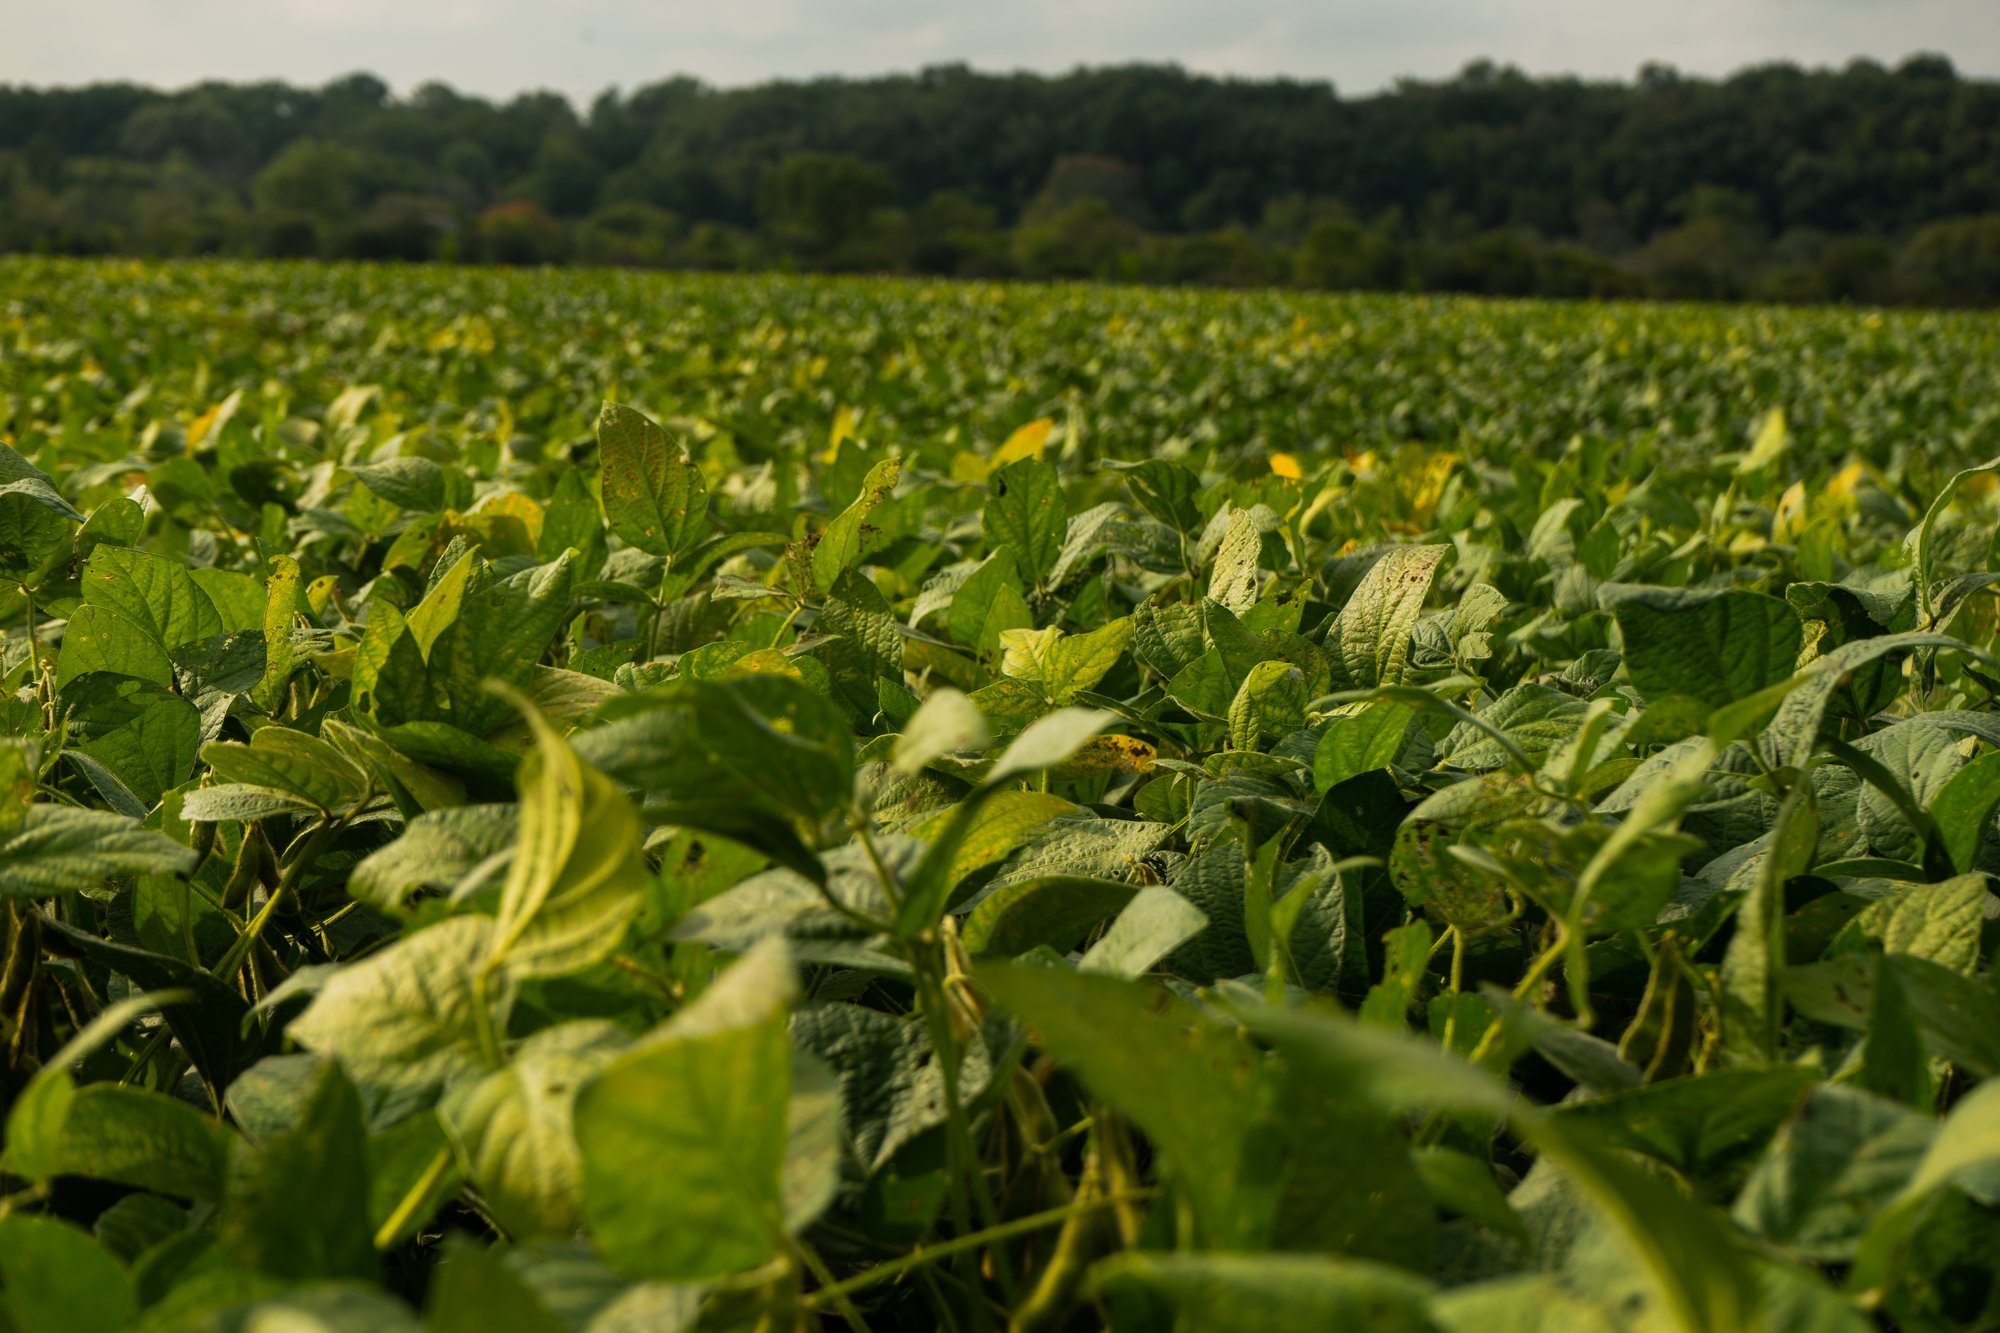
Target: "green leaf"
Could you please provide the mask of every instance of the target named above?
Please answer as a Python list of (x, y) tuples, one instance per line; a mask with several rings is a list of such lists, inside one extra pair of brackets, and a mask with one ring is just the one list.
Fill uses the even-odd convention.
[(1369, 688), (1402, 683), (1410, 653), (1410, 640), (1439, 567), (1451, 547), (1440, 545), (1391, 547), (1365, 574), (1327, 632), (1326, 645), (1336, 664), (1336, 679), (1344, 688)]
[(20, 830), (27, 819), (38, 785), (40, 765), (40, 743), (35, 740), (9, 738), (0, 742), (0, 841), (9, 838)]
[[(896, 1016), (851, 1004), (833, 1003), (804, 1008), (793, 1017), (790, 1032), (798, 1046), (829, 1068), (845, 1107), (846, 1140), (866, 1175), (885, 1169), (900, 1149), (946, 1121), (945, 1079), (924, 1023), (911, 1015)], [(983, 1093), (994, 1071), (983, 1040), (966, 1041), (957, 1080), (960, 1101), (970, 1103)]]
[(101, 546), (92, 551), (82, 574), (81, 591), (85, 604), (109, 611), (134, 625), (162, 649), (172, 649), (223, 633), (225, 626), (210, 601), (181, 562), (126, 548)]
[(434, 460), (418, 456), (392, 458), (379, 463), (350, 465), (347, 470), (368, 490), (397, 507), (419, 513), (431, 513), (445, 509), (447, 502), (445, 469)]
[(1114, 464), (1142, 509), (1177, 532), (1184, 534), (1194, 533), (1201, 525), (1199, 498), (1201, 480), (1183, 464), (1166, 459), (1150, 458), (1136, 463)]
[(1296, 1067), (1322, 1079), (1326, 1095), (1365, 1099), (1402, 1113), (1467, 1112), (1503, 1119), (1567, 1175), (1628, 1249), (1671, 1324), (1686, 1333), (1746, 1333), (1753, 1328), (1751, 1275), (1724, 1221), (1662, 1181), (1517, 1098), (1509, 1088), (1482, 1069), (1399, 1032), (1371, 1028), (1331, 1013), (1261, 1007), (1239, 1009), (1239, 1016)]
[(1208, 926), (1208, 917), (1178, 892), (1154, 884), (1140, 889), (1100, 938), (1087, 951), (1078, 965), (1082, 972), (1100, 972), (1130, 979), (1143, 975)]
[(1161, 604), (1150, 599), (1134, 612), (1133, 656), (1143, 665), (1167, 679), (1176, 677), (1210, 650), (1209, 637), (1204, 628), (1204, 608), (1180, 603)]
[(1002, 790), (983, 800), (961, 830), (952, 830), (962, 806), (946, 806), (908, 826), (910, 836), (934, 842), (950, 830), (958, 842), (956, 851), (943, 872), (947, 885), (954, 890), (975, 872), (997, 863), (1050, 828), (1053, 820), (1078, 813), (1080, 808), (1067, 800), (1045, 793), (1026, 790)]
[(984, 748), (989, 738), (984, 717), (965, 694), (949, 687), (934, 691), (905, 726), (892, 751), (892, 765), (897, 772), (912, 776), (948, 754)]
[(135, 500), (121, 496), (101, 504), (93, 510), (75, 537), (75, 559), (86, 561), (93, 550), (100, 545), (134, 547), (141, 543), (145, 537), (146, 519), (145, 509)]
[(1034, 622), (1015, 571), (1015, 557), (1010, 549), (1002, 549), (978, 564), (952, 594), (946, 613), (946, 626), (953, 640), (983, 655), (997, 651), (1001, 633), (1011, 629), (1033, 627)]
[(232, 1155), (228, 1187), (217, 1221), (217, 1242), (233, 1263), (278, 1277), (299, 1280), (335, 1278), (375, 1279), (379, 1275), (367, 1209), (367, 1173), (361, 1103), (356, 1091), (337, 1065), (322, 1061), (306, 1085), (295, 1124), (252, 1149), (241, 1149)]
[(164, 687), (173, 686), (173, 666), (164, 648), (143, 628), (107, 607), (85, 604), (70, 616), (57, 662), (56, 684), (59, 689), (76, 679), (93, 672), (109, 672), (145, 680)]
[(1845, 1084), (1829, 1083), (1816, 1087), (1796, 1115), (1786, 1122), (1738, 1194), (1732, 1213), (1751, 1233), (1809, 1259), (1836, 1264), (1851, 1259), (1871, 1219), (1888, 1205), (1913, 1173), (1935, 1132), (1932, 1118)]
[(1621, 627), (1625, 669), (1647, 700), (1676, 695), (1698, 699), (1712, 708), (1743, 700), (1791, 675), (1803, 637), (1797, 614), (1779, 598), (1738, 589), (1714, 590), (1611, 585), (1603, 588), (1600, 599)]
[(812, 826), (845, 808), (852, 798), (854, 757), (851, 731), (834, 707), (818, 692), (792, 679), (779, 676), (751, 676), (724, 682), (700, 682), (689, 687), (688, 701), (699, 720), (701, 739), (715, 763), (730, 772), (748, 789), (757, 792), (762, 802)]
[(435, 1269), (427, 1291), (426, 1333), (488, 1333), (504, 1329), (508, 1333), (567, 1333), (571, 1326), (553, 1314), (526, 1279), (508, 1264), (499, 1247), (487, 1247), (462, 1238), (447, 1248)]
[[(989, 771), (984, 781), (956, 806), (942, 825), (926, 832), (931, 841), (921, 861), (903, 884), (904, 900), (894, 925), (896, 935), (907, 938), (936, 924), (948, 901), (969, 840), (981, 828), (987, 805), (1003, 792), (1012, 779), (1059, 764), (1115, 719), (1115, 715), (1097, 710), (1066, 707), (1033, 722), (1018, 736)], [(1010, 821), (1002, 820), (996, 827), (1010, 839), (1016, 837)]]
[(1102, 975), (1068, 974), (1044, 968), (987, 966), (975, 973), (982, 987), (1029, 1027), (1037, 1044), (1074, 1073), (1095, 1096), (1133, 1121), (1161, 1153), (1176, 1189), (1188, 1198), (1198, 1235), (1220, 1249), (1262, 1245), (1277, 1204), (1278, 1183), (1259, 1162), (1260, 1135), (1273, 1137), (1274, 1091), (1255, 1053), (1219, 1024), (1185, 1002), (1137, 984)]
[(1769, 1063), (1778, 1057), (1783, 1014), (1781, 982), (1786, 964), (1784, 890), (1787, 880), (1809, 869), (1819, 836), (1819, 818), (1810, 787), (1801, 785), (1786, 797), (1777, 813), (1751, 889), (1739, 907), (1721, 968), (1723, 1049), (1739, 1060)]
[(326, 815), (344, 813), (361, 801), (370, 787), (368, 776), (333, 745), (317, 737), (284, 727), (268, 726), (257, 730), (249, 744), (215, 741), (202, 748), (201, 756), (216, 776), (228, 782), (282, 791)]
[(596, 1247), (613, 1268), (628, 1275), (685, 1281), (719, 1277), (760, 1266), (780, 1253), (786, 1234), (784, 1183), (792, 1073), (785, 1014), (793, 992), (789, 963), (781, 947), (750, 952), (689, 1007), (585, 1084), (574, 1108), (576, 1135), (581, 1154), (584, 1207)]
[(1605, 1310), (1584, 1300), (1560, 1275), (1536, 1273), (1469, 1283), (1442, 1293), (1431, 1303), (1431, 1315), (1442, 1333), (1621, 1333), (1622, 1326)]
[(983, 510), (984, 534), (989, 547), (996, 552), (1006, 550), (1012, 554), (1021, 573), (1031, 583), (1039, 584), (1049, 573), (1061, 554), (1067, 531), (1067, 510), (1057, 469), (1053, 464), (1026, 458), (1006, 466), (989, 479), (990, 496)]
[(222, 1195), (227, 1145), (223, 1131), (189, 1104), (153, 1092), (109, 1083), (89, 1083), (49, 1102), (49, 1112), (60, 1102), (61, 1114), (39, 1119), (30, 1135), (31, 1154), (8, 1153), (9, 1169), (43, 1182), (56, 1176), (73, 1176), (110, 1182), (202, 1202), (214, 1202)]
[(986, 787), (1061, 764), (1116, 719), (1116, 715), (1101, 710), (1068, 707), (1049, 714), (1026, 727), (1006, 749), (988, 773), (984, 783)]
[(226, 636), (261, 630), (267, 599), (266, 589), (252, 575), (233, 570), (203, 567), (189, 570), (190, 576), (215, 609)]
[(0, 897), (47, 897), (64, 892), (101, 887), (107, 879), (148, 875), (173, 875), (190, 869), (195, 861), (191, 850), (123, 815), (76, 807), (35, 805), (30, 808), (20, 829), (0, 843)]
[(1855, 1075), (1856, 1085), (1920, 1109), (1930, 1109), (1936, 1094), (1916, 1015), (1892, 966), (1883, 955), (1873, 956), (1874, 985), (1859, 1068)]
[(1586, 701), (1537, 683), (1526, 682), (1505, 691), (1476, 713), (1477, 724), (1460, 722), (1438, 745), (1445, 763), (1471, 772), (1504, 767), (1517, 752), (1537, 764), (1577, 735), (1591, 706)]
[(654, 422), (627, 406), (606, 402), (599, 415), (597, 425), (605, 513), (614, 532), (632, 546), (658, 556), (674, 556), (690, 549), (707, 529), (706, 490), (699, 470)]
[(1771, 767), (1803, 767), (1815, 751), (1827, 710), (1835, 694), (1857, 669), (1886, 656), (1924, 648), (1946, 648), (1976, 652), (1963, 641), (1936, 633), (1908, 633), (1884, 635), (1847, 643), (1818, 658), (1801, 672), (1799, 683), (1784, 696), (1759, 744)]
[(385, 603), (369, 607), (368, 621), (354, 656), (352, 683), (355, 705), (365, 718), (387, 728), (429, 715), (429, 678), (423, 648), (395, 606)]
[(1750, 476), (1771, 466), (1783, 455), (1791, 443), (1784, 410), (1779, 406), (1765, 414), (1750, 448), (1737, 458), (1735, 471), (1738, 476)]
[(407, 1241), (429, 1225), (436, 1213), (465, 1187), (465, 1179), (441, 1121), (435, 1116), (414, 1116), (383, 1131), (369, 1135), (366, 1144), (369, 1189), (368, 1220), (378, 1250)]
[(812, 552), (813, 589), (822, 597), (830, 591), (843, 573), (852, 568), (879, 543), (869, 539), (875, 534), (865, 521), (895, 490), (901, 475), (901, 458), (891, 457), (879, 461), (870, 468), (857, 498), (827, 525)]
[(1967, 1092), (1945, 1118), (1913, 1172), (1894, 1197), (1873, 1216), (1863, 1236), (1848, 1278), (1848, 1290), (1868, 1300), (1877, 1300), (1891, 1281), (1919, 1220), (1924, 1204), (1938, 1191), (1974, 1170), (1987, 1171), (2000, 1157), (2000, 1082), (1986, 1081)]
[(190, 823), (245, 822), (277, 815), (300, 816), (314, 813), (315, 807), (292, 793), (274, 789), (236, 784), (197, 789), (186, 793), (181, 802), (179, 818)]
[(1262, 544), (1262, 536), (1255, 518), (1248, 510), (1237, 509), (1232, 511), (1213, 562), (1207, 596), (1235, 613), (1242, 614), (1257, 603), (1259, 576), (1258, 561)]
[(213, 1088), (221, 1088), (252, 1056), (257, 1040), (245, 1036), (248, 1008), (238, 992), (209, 973), (182, 960), (129, 946), (71, 926), (44, 912), (39, 917), (39, 930), (69, 953), (83, 957), (128, 979), (133, 984), (159, 993), (181, 993), (187, 1002), (170, 1004), (162, 997), (163, 1020), (194, 1066)]
[[(1905, 954), (1880, 954), (1884, 966), (1892, 972), (1921, 1033), (1925, 1050), (1982, 1078), (2000, 1072), (2000, 1034), (1990, 1021), (1991, 997), (1985, 985), (1931, 961)], [(1799, 1012), (1815, 1021), (1866, 1033), (1874, 1007), (1874, 955), (1856, 952), (1816, 964), (1789, 968), (1782, 979), (1786, 998)]]
[[(1114, 1312), (1130, 1309), (1130, 1325), (1192, 1330), (1238, 1328), (1268, 1333), (1326, 1333), (1330, 1330), (1365, 1328), (1370, 1333), (1436, 1333), (1426, 1307), (1434, 1285), (1406, 1269), (1367, 1261), (1302, 1255), (1200, 1254), (1130, 1251), (1099, 1262), (1091, 1270), (1092, 1289)], [(1172, 1312), (1170, 1324), (1139, 1313), (1154, 1301)]]
[(165, 792), (184, 783), (192, 773), (201, 743), (202, 718), (195, 706), (179, 696), (160, 694), (150, 699), (137, 716), (119, 726), (89, 736), (77, 749), (109, 767), (145, 808), (157, 805)]
[(1357, 775), (1389, 767), (1402, 748), (1416, 710), (1394, 700), (1381, 700), (1365, 705), (1357, 712), (1334, 717), (1322, 734), (1314, 754), (1314, 786), (1321, 794)]
[(1930, 803), (1930, 812), (1944, 841), (1944, 849), (1952, 867), (1962, 872), (1969, 871), (1991, 824), (1995, 809), (2000, 807), (2000, 750), (1981, 756), (1953, 775)]
[(474, 550), (466, 549), (455, 560), (435, 573), (424, 595), (407, 617), (407, 625), (426, 661), (431, 654), (437, 639), (461, 614), (468, 589), (482, 569), (482, 563)]
[(1052, 948), (1066, 954), (1089, 929), (1119, 913), (1138, 891), (1133, 884), (1066, 875), (1048, 875), (1008, 882), (981, 899), (964, 924), (962, 937), (967, 950), (975, 956), (1014, 957), (1042, 945)]
[(551, 561), (567, 550), (577, 550), (579, 568), (588, 575), (602, 568), (605, 553), (604, 520), (595, 494), (585, 472), (566, 468), (560, 475), (544, 508), (544, 522), (536, 553), (538, 560)]
[(369, 855), (354, 867), (347, 887), (351, 897), (382, 910), (400, 911), (417, 889), (449, 890), (489, 858), (512, 854), (518, 807), (511, 805), (466, 805), (428, 811), (409, 821), (400, 837)]
[(1413, 1160), (1427, 1192), (1435, 1202), (1501, 1234), (1527, 1240), (1527, 1232), (1495, 1178), (1492, 1166), (1480, 1158), (1449, 1148), (1423, 1148), (1413, 1153)]
[(105, 1007), (46, 1060), (6, 1112), (4, 1140), (0, 1140), (0, 1158), (10, 1174), (42, 1181), (59, 1173), (63, 1158), (61, 1139), (63, 1124), (76, 1093), (69, 1069), (117, 1037), (135, 1018), (195, 998), (187, 991), (134, 994)]
[[(1269, 901), (1276, 907), (1265, 914), (1271, 944), (1279, 944), (1285, 979), (1312, 989), (1355, 993), (1367, 985), (1359, 886), (1346, 884), (1322, 848), (1311, 848), (1303, 858), (1279, 864), (1271, 869)], [(1232, 831), (1211, 841), (1188, 857), (1171, 880), (1171, 889), (1185, 897), (1208, 918), (1209, 926), (1172, 958), (1172, 971), (1190, 980), (1206, 982), (1240, 977), (1253, 971), (1269, 975), (1271, 956), (1252, 944), (1258, 905), (1251, 891), (1251, 864), (1239, 835)]]
[(425, 720), (446, 721), (473, 736), (484, 736), (508, 720), (513, 711), (508, 703), (485, 687), (490, 678), (519, 687), (525, 684), (568, 614), (573, 576), (573, 559), (566, 553), (550, 564), (528, 568), (505, 578), (482, 577), (469, 588), (459, 613), (439, 634), (429, 653), (427, 675), (431, 704), (438, 711)]
[(1985, 874), (1973, 873), (1930, 885), (1904, 884), (1873, 902), (1851, 922), (1843, 935), (1857, 942), (1864, 939), (1891, 953), (1915, 955), (1973, 977), (1980, 958), (1982, 932), (1991, 898)]
[(9, 1326), (27, 1333), (37, 1330), (61, 1330), (65, 1333), (115, 1333), (125, 1325), (135, 1306), (131, 1281), (115, 1259), (82, 1229), (54, 1218), (17, 1213), (0, 1218), (0, 1307)]
[(629, 1043), (621, 1031), (609, 1022), (586, 1020), (559, 1024), (535, 1033), (512, 1052), (505, 1067), (474, 1083), (460, 1085), (440, 1108), (471, 1179), (495, 1218), (516, 1241), (574, 1235), (582, 1221), (581, 1166), (573, 1128), (573, 1111), (578, 1089), (612, 1062)]
[(1956, 472), (1929, 505), (1920, 523), (1908, 536), (1906, 543), (1917, 587), (1918, 603), (1925, 616), (1923, 624), (1927, 630), (1934, 622), (1936, 607), (1933, 591), (1937, 578), (1934, 538), (1938, 521), (1950, 506), (1960, 488), (1974, 477), (2000, 471), (2000, 458)]
[(1275, 739), (1291, 734), (1305, 724), (1308, 695), (1304, 673), (1289, 661), (1275, 660), (1259, 663), (1245, 676), (1226, 713), (1231, 749), (1251, 752)]
[(45, 482), (17, 481), (0, 485), (0, 579), (23, 585), (42, 583), (47, 567), (61, 555), (66, 541), (70, 536), (75, 511), (50, 505), (47, 500), (56, 493)]
[(1415, 1001), (1425, 978), (1434, 935), (1428, 922), (1420, 920), (1396, 928), (1385, 936), (1382, 980), (1370, 989), (1360, 1010), (1361, 1021), (1390, 1030), (1404, 1030), (1409, 1009)]
[(56, 492), (48, 475), (37, 468), (9, 444), (0, 443), (0, 482), (13, 493), (29, 496), (38, 503), (74, 522), (83, 523), (83, 516)]
[[(411, 934), (365, 958), (347, 963), (331, 975), (311, 1004), (286, 1030), (301, 1047), (336, 1059), (361, 1092), (372, 1124), (387, 1125), (433, 1104), (448, 1085), (491, 1069), (482, 1051), (474, 978), (489, 950), (494, 923), (483, 917), (458, 917)], [(493, 998), (495, 1028), (503, 1028), (508, 994), (503, 990)]]
[(835, 695), (861, 723), (871, 721), (878, 709), (878, 682), (886, 678), (900, 685), (903, 679), (904, 649), (901, 626), (876, 587), (859, 573), (846, 574), (823, 603), (813, 629), (826, 640), (816, 649), (832, 681)]
[(1587, 1126), (1600, 1143), (1649, 1155), (1697, 1181), (1725, 1178), (1761, 1151), (1819, 1080), (1815, 1071), (1802, 1065), (1737, 1066), (1686, 1078), (1673, 1079), (1568, 1103), (1550, 1113), (1567, 1127)]

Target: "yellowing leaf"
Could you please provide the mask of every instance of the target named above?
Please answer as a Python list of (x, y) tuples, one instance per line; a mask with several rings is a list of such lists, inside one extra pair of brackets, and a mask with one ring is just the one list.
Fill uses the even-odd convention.
[(486, 496), (463, 516), (464, 525), (478, 534), (481, 547), (489, 559), (509, 555), (534, 555), (542, 530), (545, 516), (541, 505), (518, 491)]
[(994, 470), (1016, 461), (1027, 458), (1040, 459), (1054, 426), (1052, 418), (1039, 418), (1016, 429), (995, 454), (990, 465)]
[(1298, 481), (1303, 479), (1303, 472), (1297, 459), (1294, 455), (1284, 452), (1270, 454), (1269, 462), (1270, 470), (1276, 475), (1287, 480)]
[(1136, 628), (1132, 617), (1122, 617), (1086, 634), (1066, 636), (1054, 628), (1003, 630), (998, 637), (1003, 651), (1002, 672), (1007, 676), (1039, 686), (1046, 701), (1056, 704), (1069, 703), (1079, 692), (1090, 688), (1114, 667)]
[(614, 952), (638, 907), (649, 876), (641, 847), (641, 823), (629, 799), (605, 776), (586, 764), (534, 709), (524, 710), (536, 737), (536, 750), (521, 764), (519, 830), (512, 864), (500, 898), (498, 916), (485, 966), (490, 970), (503, 964), (517, 976), (554, 976), (582, 970)]
[(1775, 543), (1788, 544), (1794, 543), (1804, 527), (1807, 513), (1805, 488), (1802, 482), (1796, 482), (1781, 495), (1774, 511), (1771, 538)]
[(826, 445), (820, 456), (822, 462), (830, 464), (837, 460), (842, 442), (854, 436), (858, 422), (858, 415), (852, 407), (843, 405), (836, 409)]
[(1764, 419), (1749, 451), (1739, 459), (1736, 470), (1738, 475), (1747, 475), (1760, 471), (1774, 463), (1788, 447), (1790, 439), (1783, 408), (1774, 408)]

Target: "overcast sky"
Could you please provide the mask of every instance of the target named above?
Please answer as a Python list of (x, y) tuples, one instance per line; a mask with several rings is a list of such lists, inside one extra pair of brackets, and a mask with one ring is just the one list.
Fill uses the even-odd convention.
[(359, 69), (379, 74), (403, 93), (431, 78), (489, 96), (550, 87), (584, 102), (610, 84), (628, 89), (682, 72), (722, 86), (828, 73), (860, 75), (959, 61), (984, 69), (1062, 70), (1081, 64), (1171, 60), (1203, 72), (1330, 79), (1347, 95), (1377, 90), (1402, 75), (1442, 78), (1479, 55), (1517, 64), (1530, 72), (1628, 78), (1644, 60), (1661, 60), (1695, 73), (1723, 73), (1772, 58), (1835, 66), (1861, 54), (1891, 63), (1916, 50), (1943, 52), (1966, 74), (2000, 75), (2000, 0), (0, 0), (0, 81), (44, 85), (122, 78), (173, 88), (207, 78), (317, 83)]

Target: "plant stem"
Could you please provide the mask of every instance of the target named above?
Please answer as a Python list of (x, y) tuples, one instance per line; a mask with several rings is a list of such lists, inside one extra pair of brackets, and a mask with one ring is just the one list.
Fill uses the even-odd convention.
[(856, 1276), (808, 1294), (804, 1303), (814, 1307), (881, 1283), (944, 1258), (1060, 1224), (1077, 1211), (1112, 1208), (1150, 1196), (1153, 1191), (1143, 1190), (1135, 1193), (1109, 1195), (1077, 1202), (1009, 1221), (988, 1229), (955, 1237), (930, 1246), (919, 1246), (905, 1256), (886, 1261)]
[(325, 843), (339, 828), (339, 823), (330, 824), (322, 822), (301, 838), (277, 885), (211, 974), (225, 980), (240, 967), (260, 937), (279, 903), (289, 894), (294, 894), (306, 871)]
[(375, 1234), (373, 1243), (377, 1250), (386, 1250), (395, 1243), (399, 1232), (409, 1223), (426, 1198), (450, 1168), (453, 1156), (449, 1147), (438, 1151), (417, 1181), (404, 1196)]
[(858, 1333), (868, 1333), (867, 1323), (834, 1278), (823, 1260), (811, 1246), (802, 1239), (794, 1237), (792, 1245), (798, 1257), (819, 1285), (819, 1290), (829, 1293), (829, 1298), (847, 1324)]

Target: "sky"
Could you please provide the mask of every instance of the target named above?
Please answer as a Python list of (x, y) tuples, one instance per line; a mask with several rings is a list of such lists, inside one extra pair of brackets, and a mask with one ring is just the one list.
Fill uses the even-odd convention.
[(1205, 73), (1331, 80), (1345, 96), (1383, 89), (1400, 77), (1443, 78), (1478, 56), (1515, 64), (1531, 73), (1626, 78), (1652, 59), (1698, 74), (1720, 74), (1773, 59), (1837, 66), (1858, 55), (1892, 63), (1915, 51), (1942, 52), (1966, 75), (2000, 76), (2000, 0), (285, 0), (0, 0), (0, 82), (47, 86), (120, 79), (172, 88), (211, 78), (244, 81), (274, 78), (311, 85), (359, 70), (375, 73), (403, 93), (433, 78), (488, 97), (551, 88), (584, 103), (608, 86), (633, 88), (681, 73), (721, 86), (826, 74), (866, 75), (961, 61), (983, 70), (1059, 70), (1130, 61), (1171, 61)]

